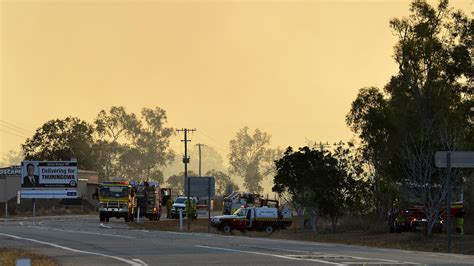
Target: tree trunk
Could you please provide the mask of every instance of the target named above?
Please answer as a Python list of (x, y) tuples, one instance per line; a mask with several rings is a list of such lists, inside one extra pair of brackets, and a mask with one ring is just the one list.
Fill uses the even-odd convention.
[(312, 208), (310, 212), (310, 220), (309, 220), (311, 227), (312, 232), (315, 233), (317, 232), (317, 220), (318, 216), (317, 213), (318, 213), (317, 209)]
[(334, 217), (331, 219), (332, 225), (332, 232), (335, 233), (336, 233), (336, 230), (338, 217), (336, 217), (338, 216)]
[[(303, 208), (299, 208), (297, 209), (298, 221), (299, 229), (302, 230), (304, 229), (304, 210)], [(298, 231), (298, 228), (297, 229)]]

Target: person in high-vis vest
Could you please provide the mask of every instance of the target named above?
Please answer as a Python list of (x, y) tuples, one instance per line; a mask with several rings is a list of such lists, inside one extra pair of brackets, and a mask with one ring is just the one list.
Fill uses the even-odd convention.
[(463, 219), (464, 214), (464, 210), (460, 210), (458, 214), (455, 219), (456, 231), (457, 234), (462, 235), (464, 234), (464, 217)]

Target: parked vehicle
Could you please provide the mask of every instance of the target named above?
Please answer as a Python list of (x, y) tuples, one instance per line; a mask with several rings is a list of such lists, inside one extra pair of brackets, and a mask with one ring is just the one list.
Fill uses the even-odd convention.
[[(390, 211), (389, 216), (389, 228), (391, 233), (398, 233), (411, 231), (412, 232), (421, 230), (427, 226), (427, 219), (425, 214), (423, 211), (423, 205), (419, 204), (414, 204), (406, 208), (400, 210), (395, 208)], [(441, 233), (443, 229), (443, 226), (446, 221), (447, 217), (447, 213), (443, 211), (439, 211), (444, 214), (437, 217), (437, 220), (433, 227), (433, 231)], [(457, 217), (458, 212), (462, 209), (464, 203), (460, 202), (453, 202), (451, 206), (451, 220), (454, 224), (454, 217)]]
[[(171, 218), (175, 219), (180, 217), (179, 216), (179, 211), (181, 208), (183, 217), (186, 217), (186, 207), (187, 197), (185, 196), (178, 196), (173, 204), (171, 208)], [(196, 219), (197, 217), (197, 212), (196, 205), (198, 201), (199, 200), (195, 197), (191, 197), (191, 212), (190, 214), (191, 218)]]
[(104, 182), (100, 185), (98, 189), (99, 209), (99, 216), (101, 222), (108, 222), (110, 217), (123, 218), (125, 219), (125, 222), (133, 221), (137, 202), (136, 198), (135, 191), (132, 187), (128, 181), (119, 181), (117, 182), (112, 181), (108, 182)]
[(211, 218), (211, 225), (226, 233), (229, 233), (235, 229), (243, 231), (248, 230), (262, 230), (269, 234), (278, 229), (284, 229), (291, 225), (292, 219), (292, 212), (288, 209), (279, 210), (278, 208), (269, 207), (263, 206), (265, 207), (242, 207), (237, 210), (231, 215), (227, 215), (215, 216)]
[(140, 213), (140, 217), (146, 217), (150, 220), (159, 220), (161, 216), (162, 208), (162, 200), (161, 191), (160, 187), (158, 183), (152, 183), (144, 182), (134, 187), (136, 191), (137, 204), (135, 212), (136, 214)]

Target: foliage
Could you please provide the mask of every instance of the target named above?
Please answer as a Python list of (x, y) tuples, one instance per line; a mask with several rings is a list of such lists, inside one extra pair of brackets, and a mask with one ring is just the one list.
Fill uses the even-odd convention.
[[(446, 201), (446, 174), (441, 170), (435, 169), (432, 156), (438, 150), (472, 149), (472, 126), (469, 122), (469, 109), (473, 104), (473, 95), (472, 38), (474, 30), (474, 22), (459, 11), (454, 12), (449, 9), (447, 1), (440, 1), (437, 7), (432, 7), (423, 0), (412, 1), (410, 8), (411, 14), (408, 18), (394, 19), (389, 24), (398, 38), (394, 51), (394, 58), (399, 67), (399, 71), (384, 88), (385, 93), (380, 92), (377, 88), (367, 88), (361, 89), (347, 117), (346, 122), (362, 141), (361, 149), (363, 158), (368, 162), (374, 182), (374, 191), (380, 211), (387, 210), (397, 190), (397, 184), (406, 183), (411, 184), (413, 193), (425, 206), (425, 213), (429, 220), (429, 235), (436, 218), (441, 207)], [(452, 182), (455, 182), (458, 175), (454, 174)]]
[(64, 119), (57, 119), (51, 120), (43, 124), (43, 126), (36, 130), (35, 134), (22, 145), (23, 152), (26, 160), (69, 160), (74, 157), (78, 159), (78, 164), (87, 169), (94, 169), (96, 165), (96, 161), (93, 156), (92, 149), (94, 142), (93, 134), (94, 130), (92, 125), (78, 118), (72, 117), (68, 117)]
[(134, 113), (128, 114), (123, 107), (114, 107), (107, 112), (104, 110), (100, 111), (93, 125), (74, 117), (68, 117), (64, 119), (57, 119), (46, 122), (41, 128), (37, 129), (33, 137), (29, 138), (22, 147), (26, 159), (43, 160), (69, 160), (74, 157), (78, 159), (78, 166), (83, 169), (98, 171), (101, 179), (117, 178), (129, 180), (143, 181), (143, 180), (163, 182), (163, 175), (160, 169), (165, 166), (173, 159), (174, 155), (169, 148), (169, 140), (173, 133), (172, 129), (164, 126), (167, 120), (165, 111), (158, 107), (153, 109), (143, 108), (139, 119)]
[(230, 152), (229, 156), (230, 172), (232, 174), (236, 174), (244, 178), (244, 187), (250, 192), (261, 193), (263, 190), (261, 183), (264, 178), (274, 173), (274, 167), (273, 162), (279, 155), (280, 151), (277, 149), (273, 149), (269, 148), (270, 140), (270, 135), (258, 129), (255, 130), (253, 134), (249, 133), (249, 127), (244, 127), (237, 132), (235, 138), (230, 141)]
[(311, 211), (312, 216), (319, 213), (328, 217), (331, 219), (334, 232), (336, 229), (337, 221), (349, 207), (361, 206), (355, 202), (361, 198), (357, 196), (357, 190), (363, 181), (356, 180), (356, 176), (362, 172), (361, 166), (355, 164), (355, 160), (350, 156), (348, 148), (344, 148), (340, 143), (333, 154), (329, 151), (306, 147), (300, 148), (296, 152), (289, 146), (285, 152), (284, 156), (275, 162), (277, 171), (274, 180), (273, 190), (281, 195), (286, 195), (288, 200), (295, 207), (301, 219), (302, 210)]

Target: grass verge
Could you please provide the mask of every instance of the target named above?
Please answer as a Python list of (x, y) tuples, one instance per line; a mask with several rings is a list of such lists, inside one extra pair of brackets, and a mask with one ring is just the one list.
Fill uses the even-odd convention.
[(31, 260), (31, 266), (56, 266), (58, 265), (55, 261), (48, 257), (43, 255), (37, 254), (33, 252), (25, 250), (18, 249), (0, 248), (0, 265), (11, 266), (17, 265), (16, 264), (17, 259), (23, 258), (27, 258)]

